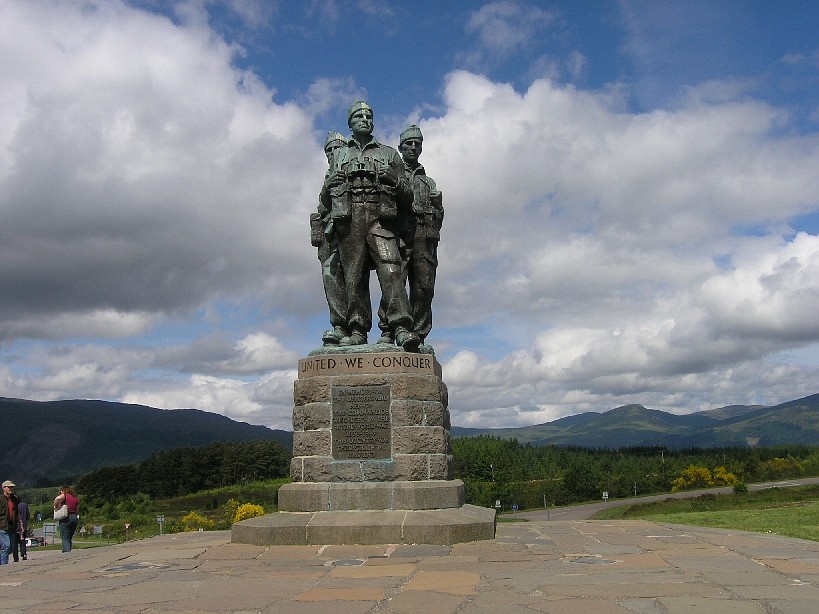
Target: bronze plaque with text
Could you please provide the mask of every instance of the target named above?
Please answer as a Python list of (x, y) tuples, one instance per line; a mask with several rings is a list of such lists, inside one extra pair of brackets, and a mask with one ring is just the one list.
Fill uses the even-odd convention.
[(366, 386), (333, 386), (331, 400), (332, 422), (332, 455), (334, 460), (353, 460), (390, 459), (391, 453), (390, 385), (368, 385)]

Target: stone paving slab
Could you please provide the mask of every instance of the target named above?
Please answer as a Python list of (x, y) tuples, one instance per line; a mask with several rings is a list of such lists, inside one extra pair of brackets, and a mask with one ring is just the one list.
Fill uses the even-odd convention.
[(749, 602), (735, 601), (727, 599), (714, 599), (695, 597), (669, 597), (658, 600), (669, 614), (688, 614), (699, 611), (711, 614), (763, 614), (767, 611), (761, 604)]
[(819, 611), (819, 543), (770, 535), (632, 521), (533, 521), (498, 524), (496, 539), (451, 545), (409, 544), (259, 546), (231, 543), (230, 531), (176, 534), (68, 553), (30, 549), (29, 560), (0, 567), (0, 614), (69, 612), (120, 613), (249, 613), (342, 614), (432, 612), (437, 614), (478, 612), (588, 614), (673, 614), (697, 611), (719, 614), (805, 614)]

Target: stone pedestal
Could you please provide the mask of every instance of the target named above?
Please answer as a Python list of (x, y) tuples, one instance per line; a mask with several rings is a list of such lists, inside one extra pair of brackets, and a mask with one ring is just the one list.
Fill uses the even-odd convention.
[(463, 482), (453, 479), (447, 388), (441, 378), (441, 368), (433, 354), (416, 354), (376, 345), (351, 348), (318, 350), (299, 362), (299, 377), (294, 386), (292, 483), (279, 488), (279, 513), (236, 523), (232, 530), (232, 542), (265, 544), (429, 543), (444, 544), (494, 538), (495, 510), (465, 505)]

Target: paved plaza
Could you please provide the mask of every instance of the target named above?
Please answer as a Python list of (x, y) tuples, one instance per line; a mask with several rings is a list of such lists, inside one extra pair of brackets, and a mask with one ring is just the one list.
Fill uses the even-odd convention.
[(819, 543), (775, 536), (636, 521), (535, 521), (498, 524), (497, 539), (449, 546), (411, 545), (343, 546), (258, 546), (231, 544), (229, 531), (175, 534), (67, 553), (31, 549), (29, 560), (0, 567), (0, 612), (161, 612), (308, 613), (335, 614), (380, 612), (444, 614), (454, 612), (625, 614), (752, 613), (813, 614), (819, 610)]

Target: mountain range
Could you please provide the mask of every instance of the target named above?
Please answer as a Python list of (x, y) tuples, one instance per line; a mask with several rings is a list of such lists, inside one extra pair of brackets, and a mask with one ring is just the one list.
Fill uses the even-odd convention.
[(622, 406), (602, 413), (588, 412), (565, 417), (548, 423), (524, 427), (497, 429), (451, 428), (452, 437), (487, 435), (508, 439), (515, 438), (520, 442), (535, 445), (554, 445), (617, 449), (622, 447), (659, 446), (671, 449), (750, 446), (768, 446), (790, 444), (819, 445), (819, 393), (807, 397), (773, 406), (754, 406), (735, 405), (683, 415), (676, 415), (634, 404)]
[[(292, 449), (292, 432), (238, 422), (221, 415), (194, 409), (163, 410), (144, 406), (95, 400), (70, 400), (41, 402), (0, 397), (0, 418), (4, 445), (0, 453), (0, 479), (12, 479), (22, 485), (52, 485), (73, 481), (81, 475), (102, 467), (136, 463), (159, 451), (178, 447), (206, 445), (213, 442), (263, 440), (277, 441)], [(819, 445), (819, 393), (774, 406), (730, 406), (683, 415), (677, 415), (636, 405), (626, 405), (601, 413), (587, 412), (532, 426), (496, 429), (451, 427), (453, 437), (488, 435), (503, 438), (515, 438), (522, 443), (616, 449), (622, 447), (661, 446), (666, 448), (760, 446), (791, 444)]]
[(180, 447), (202, 446), (215, 442), (269, 440), (277, 441), (292, 449), (292, 432), (234, 421), (222, 415), (195, 409), (163, 410), (144, 406), (95, 400), (66, 400), (41, 402), (0, 397), (0, 421), (3, 444), (0, 454), (0, 479), (13, 479), (16, 483), (30, 486), (72, 483), (81, 475), (102, 467), (136, 463), (159, 451)]

